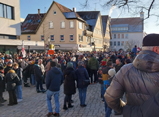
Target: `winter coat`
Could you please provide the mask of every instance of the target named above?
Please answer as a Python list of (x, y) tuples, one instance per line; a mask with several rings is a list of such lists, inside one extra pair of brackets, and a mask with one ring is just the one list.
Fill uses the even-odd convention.
[(115, 65), (115, 71), (118, 72), (120, 70), (123, 65), (122, 63), (119, 65)]
[(69, 67), (65, 69), (64, 72), (64, 79), (65, 77), (64, 84), (64, 94), (69, 95), (71, 95), (76, 93), (76, 88), (75, 83), (76, 77), (75, 70), (71, 67)]
[(94, 70), (98, 70), (99, 68), (99, 64), (97, 59), (93, 57), (88, 61), (88, 65), (90, 69)]
[(0, 92), (4, 92), (5, 88), (5, 83), (4, 74), (0, 72)]
[(10, 70), (6, 75), (7, 91), (10, 91), (15, 90), (16, 87), (18, 82), (19, 82), (19, 78), (15, 72), (14, 70)]
[(28, 76), (29, 78), (31, 74), (30, 73), (30, 65), (31, 67), (30, 63), (24, 70), (23, 68), (23, 76), (28, 78)]
[(60, 87), (63, 82), (63, 75), (62, 71), (58, 68), (56, 67), (52, 67), (51, 70), (50, 69), (46, 75), (46, 88), (51, 91), (56, 92), (54, 91), (59, 91), (60, 89)]
[(43, 73), (40, 66), (37, 64), (35, 64), (34, 67), (34, 74), (36, 81), (40, 81), (43, 80)]
[(77, 88), (84, 88), (88, 87), (83, 84), (84, 80), (89, 80), (89, 76), (87, 71), (83, 66), (79, 66), (77, 70), (75, 71), (77, 78)]
[(8, 71), (12, 69), (12, 67), (8, 66), (4, 69), (4, 75), (6, 75)]
[(19, 69), (14, 69), (14, 70), (18, 76), (19, 78), (19, 82), (18, 80), (17, 85), (22, 85), (22, 79), (23, 77), (22, 72), (22, 68), (17, 68)]
[[(114, 77), (112, 81), (105, 94), (105, 96), (108, 106), (118, 112), (122, 112), (123, 110), (123, 117), (158, 117), (159, 115), (159, 54), (146, 50), (148, 51), (141, 51), (139, 54), (132, 63), (123, 66), (120, 70)], [(123, 107), (120, 106), (120, 99), (123, 95), (124, 93), (126, 94), (127, 102), (125, 106)]]

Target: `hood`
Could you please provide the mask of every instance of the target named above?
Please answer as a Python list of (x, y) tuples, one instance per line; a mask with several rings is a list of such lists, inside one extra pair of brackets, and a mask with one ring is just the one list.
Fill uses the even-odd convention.
[(156, 53), (152, 51), (146, 50), (142, 51), (138, 54), (140, 55), (137, 55), (133, 62), (134, 67), (142, 71), (153, 73), (151, 72), (159, 72), (159, 54)]
[(53, 72), (56, 74), (60, 74), (61, 73), (59, 69), (56, 67), (52, 67), (51, 70)]

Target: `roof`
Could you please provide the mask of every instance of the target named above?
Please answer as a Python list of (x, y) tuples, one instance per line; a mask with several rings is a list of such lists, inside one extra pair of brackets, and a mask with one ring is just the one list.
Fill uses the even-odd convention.
[(103, 15), (102, 18), (103, 31), (104, 37), (105, 35), (107, 26), (106, 28), (107, 25), (107, 22), (109, 19), (108, 20), (109, 16), (107, 15)]
[(41, 14), (28, 14), (25, 20), (22, 24), (21, 29), (22, 34), (29, 33), (35, 33), (35, 31), (36, 31), (38, 27), (45, 15), (45, 13)]
[(81, 18), (85, 20), (86, 21), (88, 25), (92, 26), (92, 31), (93, 31), (97, 21), (99, 13), (101, 12), (99, 11), (80, 11), (78, 12), (77, 12)]
[[(126, 32), (143, 32), (143, 19), (142, 19), (139, 17), (134, 17), (132, 18), (112, 18), (111, 21), (111, 27), (128, 27), (128, 31)], [(114, 31), (117, 32), (119, 31)]]

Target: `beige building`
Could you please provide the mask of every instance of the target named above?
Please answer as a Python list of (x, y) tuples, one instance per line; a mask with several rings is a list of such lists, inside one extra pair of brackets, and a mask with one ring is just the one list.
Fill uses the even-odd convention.
[(28, 14), (28, 15), (25, 20), (22, 24), (22, 34), (19, 39), (23, 40), (40, 41), (45, 43), (45, 49), (48, 47), (49, 43), (54, 44), (56, 50), (72, 50), (87, 51), (91, 51), (94, 49), (99, 50), (103, 50), (103, 30), (102, 19), (101, 15), (99, 11), (90, 11), (76, 12), (76, 10), (74, 7), (72, 10), (56, 2), (53, 2), (49, 9), (46, 13), (40, 13), (39, 9), (37, 14)]

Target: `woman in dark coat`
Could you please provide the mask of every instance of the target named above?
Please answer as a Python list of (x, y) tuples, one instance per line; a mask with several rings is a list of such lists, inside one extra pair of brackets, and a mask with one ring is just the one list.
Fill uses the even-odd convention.
[[(64, 92), (65, 96), (64, 101), (64, 105), (63, 109), (68, 110), (66, 109), (71, 108), (74, 106), (72, 105), (71, 104), (71, 99), (72, 95), (76, 93), (76, 89), (75, 82), (76, 78), (75, 71), (73, 68), (73, 64), (70, 62), (68, 62), (67, 65), (67, 67), (64, 71), (65, 80), (64, 81)], [(67, 105), (68, 102), (68, 107)]]
[(9, 102), (8, 106), (11, 106), (17, 104), (17, 99), (15, 89), (16, 89), (16, 85), (19, 81), (19, 79), (17, 75), (14, 70), (9, 70), (7, 74), (6, 75), (7, 90), (9, 94)]
[(84, 62), (80, 61), (79, 61), (78, 65), (78, 69), (76, 70), (77, 82), (77, 87), (79, 91), (80, 105), (81, 107), (85, 107), (88, 105), (85, 104), (86, 96), (87, 88), (88, 84), (85, 82), (86, 80), (89, 81), (90, 84), (88, 72), (87, 71), (84, 67)]

